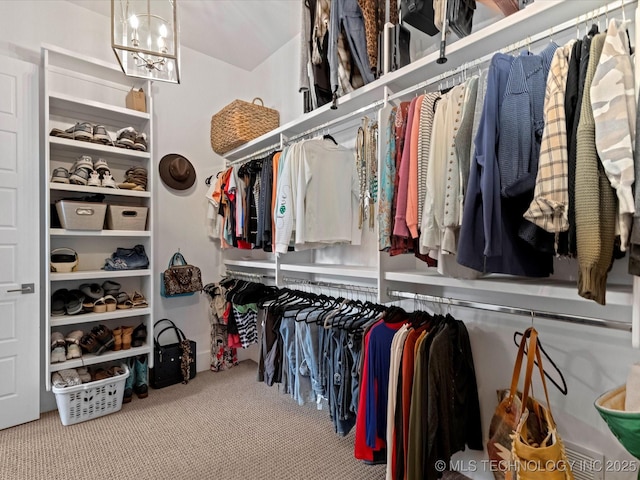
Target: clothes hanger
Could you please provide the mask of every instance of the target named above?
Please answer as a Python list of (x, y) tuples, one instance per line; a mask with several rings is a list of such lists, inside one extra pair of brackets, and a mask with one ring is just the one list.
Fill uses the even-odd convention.
[(406, 321), (408, 315), (406, 311), (400, 307), (394, 306), (388, 307), (388, 309), (386, 314), (383, 319), (385, 323), (393, 324), (402, 322)]
[(331, 140), (337, 147), (338, 143), (331, 134), (327, 133), (323, 135), (323, 139), (327, 140)]
[[(549, 363), (557, 373), (560, 378), (562, 386), (555, 381), (549, 374), (545, 368), (544, 373), (548, 379), (562, 394), (566, 396), (568, 392), (568, 388), (564, 376), (556, 364), (547, 353), (544, 349), (538, 337), (538, 345), (541, 351), (546, 358)], [(523, 332), (515, 331), (513, 338), (514, 342), (519, 348), (520, 342), (517, 340), (524, 335)], [(525, 356), (527, 352), (527, 347), (525, 345)], [(536, 366), (538, 361), (535, 361)]]
[(371, 309), (363, 313), (363, 315), (358, 319), (350, 324), (351, 325), (346, 326), (346, 330), (352, 332), (362, 329), (362, 327), (375, 318), (377, 318), (379, 314)]
[[(335, 299), (334, 299), (323, 294), (319, 294), (321, 295), (316, 295), (315, 303), (312, 310), (311, 309), (304, 314), (304, 317), (300, 317), (300, 321), (304, 321), (306, 323), (317, 323), (319, 318), (322, 317), (325, 312), (329, 313), (332, 309), (332, 306)], [(310, 313), (318, 313), (315, 319), (309, 320)]]

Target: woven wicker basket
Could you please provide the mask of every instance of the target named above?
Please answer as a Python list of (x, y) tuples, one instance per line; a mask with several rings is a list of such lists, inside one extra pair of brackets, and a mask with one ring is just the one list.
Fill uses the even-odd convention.
[[(213, 116), (211, 120), (211, 147), (217, 153), (222, 155), (278, 127), (279, 123), (279, 112), (264, 106), (262, 99), (256, 97), (251, 103), (240, 100), (235, 100)], [(261, 105), (255, 104), (259, 100)]]

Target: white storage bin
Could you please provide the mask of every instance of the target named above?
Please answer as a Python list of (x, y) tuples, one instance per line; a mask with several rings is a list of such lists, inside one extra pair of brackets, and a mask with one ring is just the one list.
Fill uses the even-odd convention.
[(141, 231), (145, 230), (148, 208), (149, 207), (133, 207), (127, 206), (109, 205), (107, 211), (107, 228), (110, 230), (128, 230)]
[(120, 375), (71, 387), (51, 387), (55, 397), (62, 424), (66, 426), (71, 425), (102, 416), (119, 411), (122, 406), (125, 384), (130, 372), (125, 363), (120, 366), (125, 373)]
[(69, 230), (102, 230), (107, 208), (106, 204), (90, 202), (78, 202), (66, 200), (56, 201), (56, 208), (62, 227)]

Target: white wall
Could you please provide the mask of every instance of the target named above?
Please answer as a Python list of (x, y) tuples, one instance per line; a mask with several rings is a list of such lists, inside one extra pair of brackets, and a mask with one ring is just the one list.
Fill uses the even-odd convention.
[(263, 99), (265, 106), (278, 110), (280, 117), (280, 125), (285, 124), (300, 117), (303, 113), (302, 93), (298, 93), (299, 82), (298, 66), (299, 62), (300, 40), (297, 35), (267, 59), (250, 73), (251, 86), (246, 94), (252, 98), (259, 97)]
[[(180, 86), (158, 82), (154, 83), (154, 119), (156, 127), (154, 142), (154, 151), (158, 160), (168, 153), (179, 153), (189, 159), (196, 169), (198, 175), (195, 184), (187, 190), (179, 191), (168, 188), (157, 178), (157, 190), (155, 216), (155, 248), (153, 252), (158, 272), (163, 271), (172, 255), (179, 249), (187, 261), (201, 269), (203, 284), (219, 280), (218, 267), (221, 259), (219, 245), (208, 238), (205, 219), (207, 208), (206, 193), (208, 189), (205, 179), (223, 169), (223, 159), (213, 152), (210, 145), (210, 120), (212, 115), (236, 98), (247, 99), (249, 73), (191, 50), (183, 49), (181, 80)], [(197, 342), (197, 370), (209, 369), (210, 326), (208, 318), (208, 304), (206, 294), (197, 294), (189, 297), (169, 298), (156, 297), (155, 319), (169, 318), (178, 324), (189, 338)], [(156, 290), (159, 293), (159, 274), (155, 274)]]

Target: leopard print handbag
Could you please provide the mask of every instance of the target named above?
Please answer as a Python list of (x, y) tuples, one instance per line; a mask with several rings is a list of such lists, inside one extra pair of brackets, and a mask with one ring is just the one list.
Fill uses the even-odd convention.
[(203, 287), (201, 277), (201, 272), (198, 267), (188, 264), (181, 253), (177, 252), (173, 256), (166, 270), (162, 273), (161, 286), (161, 294), (163, 297), (186, 296), (202, 291)]

